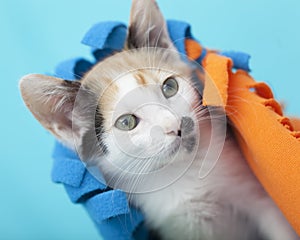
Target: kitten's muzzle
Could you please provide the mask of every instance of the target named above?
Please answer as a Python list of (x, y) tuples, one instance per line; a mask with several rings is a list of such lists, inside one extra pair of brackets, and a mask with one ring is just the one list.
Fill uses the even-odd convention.
[(174, 129), (166, 134), (176, 136), (180, 137), (185, 136), (193, 132), (195, 125), (193, 119), (189, 117), (182, 117), (179, 129), (175, 131)]

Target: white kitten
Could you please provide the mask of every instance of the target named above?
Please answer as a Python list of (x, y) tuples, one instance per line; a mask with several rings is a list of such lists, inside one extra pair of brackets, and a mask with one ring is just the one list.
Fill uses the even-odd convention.
[(143, 211), (148, 227), (157, 232), (164, 239), (216, 239), (241, 240), (246, 239), (292, 240), (299, 239), (284, 217), (253, 175), (245, 161), (234, 139), (226, 128), (226, 118), (221, 110), (205, 108), (201, 104), (201, 91), (194, 78), (196, 69), (194, 65), (183, 62), (169, 38), (165, 22), (154, 0), (134, 0), (131, 13), (131, 20), (126, 49), (122, 52), (106, 59), (98, 64), (79, 82), (71, 82), (56, 78), (34, 74), (25, 76), (20, 83), (21, 92), (25, 102), (36, 118), (64, 144), (79, 153), (83, 161), (90, 165), (95, 164), (100, 168), (108, 184), (112, 187), (121, 189), (127, 192), (130, 203)]

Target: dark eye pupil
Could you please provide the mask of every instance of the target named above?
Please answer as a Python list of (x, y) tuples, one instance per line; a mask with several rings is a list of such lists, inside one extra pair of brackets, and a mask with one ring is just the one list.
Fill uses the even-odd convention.
[(169, 91), (174, 90), (174, 86), (172, 86), (172, 85), (168, 83), (169, 84), (164, 85), (164, 91)]
[(129, 124), (129, 122), (127, 118), (125, 118), (122, 122), (123, 127), (124, 126), (128, 126)]

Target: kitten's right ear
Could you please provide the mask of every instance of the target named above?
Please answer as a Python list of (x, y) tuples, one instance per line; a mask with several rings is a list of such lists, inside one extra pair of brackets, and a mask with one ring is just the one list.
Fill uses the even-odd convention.
[(23, 77), (20, 82), (20, 89), (24, 102), (35, 117), (43, 126), (56, 136), (59, 140), (70, 148), (74, 148), (74, 135), (79, 134), (73, 129), (74, 125), (72, 122), (72, 112), (77, 94), (81, 86), (80, 82), (76, 81), (72, 82), (57, 78), (38, 74), (31, 74)]

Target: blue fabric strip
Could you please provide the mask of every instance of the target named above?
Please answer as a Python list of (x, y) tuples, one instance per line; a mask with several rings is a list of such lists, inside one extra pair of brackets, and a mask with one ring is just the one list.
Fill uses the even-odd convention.
[(246, 71), (249, 72), (250, 70), (249, 64), (250, 56), (249, 54), (241, 52), (233, 51), (223, 51), (219, 54), (230, 58), (231, 58), (233, 62), (233, 67), (237, 69), (241, 69)]
[[(105, 220), (97, 224), (96, 225), (103, 239), (130, 240), (143, 240), (148, 239), (148, 232), (144, 226), (140, 226), (144, 219), (142, 214), (138, 210), (131, 209), (129, 213), (121, 215), (111, 218)], [(138, 232), (136, 231), (138, 226)]]
[(98, 62), (103, 60), (107, 57), (111, 55), (115, 52), (115, 50), (110, 48), (106, 48), (108, 49), (94, 49), (93, 48), (92, 53), (96, 60)]
[(193, 39), (193, 38), (190, 31), (190, 26), (188, 23), (180, 21), (174, 20), (168, 20), (167, 22), (167, 26), (169, 34), (170, 37), (173, 42), (173, 43), (179, 52), (180, 53), (184, 55), (186, 55), (185, 44), (185, 40), (186, 38), (190, 38)]
[(65, 147), (60, 143), (56, 141), (53, 153), (54, 162), (52, 170), (52, 180), (57, 183), (63, 183), (71, 201), (75, 203), (81, 200), (83, 196), (87, 195), (91, 192), (98, 190), (105, 190), (107, 187), (102, 178), (100, 181), (93, 176), (86, 168), (85, 166), (79, 158), (78, 155), (71, 150)]
[(70, 199), (73, 203), (77, 203), (85, 201), (87, 196), (91, 193), (95, 191), (99, 191), (99, 192), (107, 190), (107, 186), (101, 182), (92, 175), (91, 175), (89, 171), (85, 171), (81, 184), (79, 187), (74, 187), (70, 185), (66, 184), (64, 184), (64, 186), (68, 195)]
[(106, 219), (120, 215), (129, 213), (130, 211), (127, 201), (127, 198), (125, 193), (119, 190), (112, 190), (99, 194), (87, 200), (84, 204), (91, 217), (98, 223)]
[(73, 59), (67, 60), (62, 62), (58, 65), (56, 67), (55, 72), (55, 76), (63, 79), (70, 80), (77, 80), (81, 79), (86, 72), (90, 70), (93, 65), (93, 64), (86, 60), (82, 58), (75, 58)]
[(84, 175), (86, 171), (86, 169), (84, 165), (80, 160), (76, 159), (72, 159), (64, 157), (57, 157), (59, 158), (54, 158), (54, 162), (52, 172), (52, 181), (56, 182), (57, 183), (63, 183), (69, 185), (73, 187), (79, 187), (82, 181)]
[(87, 32), (82, 40), (82, 43), (89, 46), (93, 48), (102, 49), (108, 48), (120, 51), (123, 48), (126, 37), (127, 31), (126, 25), (120, 22), (110, 21), (106, 22), (101, 22), (96, 24)]

